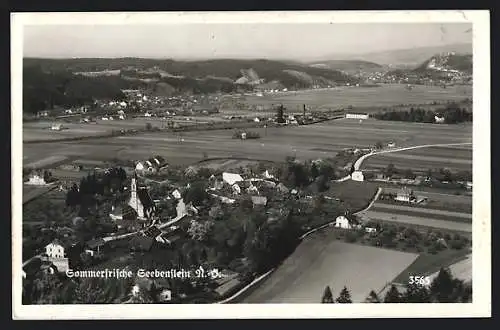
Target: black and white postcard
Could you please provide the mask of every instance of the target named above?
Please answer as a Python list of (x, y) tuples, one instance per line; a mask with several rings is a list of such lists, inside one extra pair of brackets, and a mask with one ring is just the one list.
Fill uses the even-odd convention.
[(489, 12), (485, 11), (324, 12), (242, 12), (12, 13), (12, 177), (13, 319), (207, 318), (277, 318), (470, 317), (491, 316)]

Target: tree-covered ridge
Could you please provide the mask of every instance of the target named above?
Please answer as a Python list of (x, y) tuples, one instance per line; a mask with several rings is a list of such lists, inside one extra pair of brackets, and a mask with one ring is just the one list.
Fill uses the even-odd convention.
[(63, 107), (80, 106), (86, 104), (91, 104), (96, 99), (122, 99), (125, 97), (120, 90), (128, 85), (115, 77), (97, 77), (93, 78), (75, 75), (65, 71), (44, 72), (40, 67), (32, 66), (26, 66), (23, 71), (23, 108), (24, 112), (33, 113), (47, 109), (51, 109), (58, 106)]

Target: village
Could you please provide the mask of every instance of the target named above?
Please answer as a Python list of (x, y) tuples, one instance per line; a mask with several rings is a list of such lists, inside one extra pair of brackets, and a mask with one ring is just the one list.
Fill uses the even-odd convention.
[[(390, 223), (375, 221), (361, 212), (378, 199), (415, 207), (428, 203), (428, 197), (417, 195), (408, 187), (440, 182), (450, 178), (397, 175), (398, 171), (393, 166), (377, 173), (355, 169), (355, 161), (380, 149), (388, 150), (396, 148), (394, 141), (384, 144), (377, 143), (371, 148), (347, 148), (328, 161), (320, 159), (303, 163), (290, 157), (281, 165), (255, 163), (227, 171), (202, 166), (170, 166), (167, 159), (159, 155), (143, 160), (97, 167), (86, 164), (62, 165), (58, 168), (29, 173), (25, 186), (48, 187), (57, 193), (65, 195), (65, 214), (74, 214), (70, 219), (49, 219), (41, 226), (27, 227), (27, 235), (40, 237), (35, 244), (27, 237), (25, 249), (27, 259), (23, 267), (23, 278), (32, 280), (47, 273), (67, 282), (66, 271), (106, 269), (120, 267), (128, 269), (184, 269), (193, 273), (200, 268), (215, 275), (198, 284), (200, 278), (168, 279), (148, 279), (136, 277), (127, 297), (131, 301), (149, 291), (152, 284), (159, 290), (154, 299), (159, 302), (188, 302), (194, 299), (211, 302), (229, 298), (258, 276), (281, 261), (298, 243), (298, 237), (319, 227), (328, 226), (339, 231), (339, 237), (350, 243), (355, 243), (360, 236), (372, 245), (400, 249), (402, 245), (394, 243), (393, 236), (403, 240), (410, 227), (403, 226), (395, 227)], [(332, 187), (344, 184), (346, 180), (354, 183), (381, 182), (400, 188), (395, 192), (371, 194), (357, 206), (350, 203), (355, 197), (337, 197), (329, 193)], [(428, 237), (420, 240), (438, 252), (447, 246), (441, 235)], [(260, 230), (270, 231), (275, 237), (265, 239), (259, 236)], [(452, 240), (463, 247), (468, 241), (458, 236)], [(274, 244), (282, 245), (272, 253), (263, 253), (262, 249), (272, 248)], [(365, 114), (348, 114), (349, 119), (365, 119)], [(419, 249), (416, 239), (402, 248), (414, 247)], [(358, 194), (369, 189), (358, 186)], [(27, 219), (23, 220), (28, 224), (37, 219)]]

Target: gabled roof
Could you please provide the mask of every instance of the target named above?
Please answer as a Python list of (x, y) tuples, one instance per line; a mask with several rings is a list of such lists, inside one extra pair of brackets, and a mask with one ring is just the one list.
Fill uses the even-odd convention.
[(159, 228), (155, 227), (157, 226), (152, 226), (145, 230), (144, 233), (147, 237), (154, 238), (155, 238), (163, 233), (162, 232)]
[(101, 238), (97, 238), (99, 239), (94, 239), (87, 242), (86, 243), (87, 246), (92, 249), (97, 247), (99, 246), (103, 246), (107, 243)]
[(231, 185), (235, 184), (237, 182), (243, 181), (243, 179), (239, 174), (224, 172), (222, 176), (224, 181)]

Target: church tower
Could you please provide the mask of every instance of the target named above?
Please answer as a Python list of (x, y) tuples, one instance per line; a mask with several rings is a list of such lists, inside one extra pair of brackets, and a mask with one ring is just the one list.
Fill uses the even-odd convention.
[(138, 196), (137, 191), (137, 175), (136, 177), (135, 173), (131, 180), (131, 190), (130, 188), (131, 193), (130, 198), (128, 204), (130, 206), (137, 212), (139, 218), (144, 218), (144, 213), (143, 206)]

